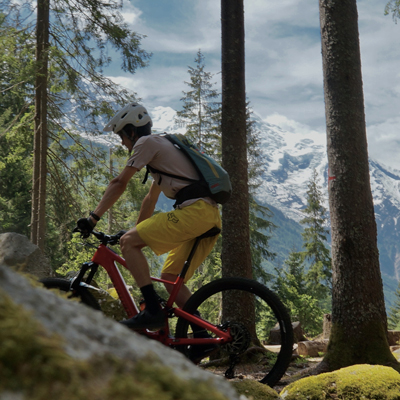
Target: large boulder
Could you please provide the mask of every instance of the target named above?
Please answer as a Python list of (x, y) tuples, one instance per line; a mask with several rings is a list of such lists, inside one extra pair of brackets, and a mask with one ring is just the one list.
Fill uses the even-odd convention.
[(44, 255), (37, 245), (32, 244), (26, 236), (19, 234), (9, 232), (11, 233), (6, 233), (0, 234), (0, 263), (1, 263), (14, 268), (21, 272), (31, 274), (39, 278), (47, 277), (52, 275), (52, 269), (49, 260)]
[[(81, 304), (64, 299), (49, 291), (40, 287), (32, 287), (27, 280), (4, 264), (0, 264), (0, 339), (2, 343), (2, 350), (0, 354), (0, 399), (12, 390), (19, 400), (26, 400), (30, 398), (43, 398), (32, 396), (35, 390), (43, 390), (43, 385), (52, 391), (50, 398), (82, 398), (75, 393), (83, 393), (83, 398), (87, 398), (87, 391), (91, 392), (91, 399), (144, 399), (157, 397), (161, 399), (169, 398), (221, 400), (238, 400), (239, 396), (228, 381), (198, 368), (181, 354), (159, 343), (148, 339), (131, 331), (124, 326)], [(69, 389), (69, 376), (73, 376), (75, 385), (82, 383), (82, 387)], [(41, 346), (45, 349), (44, 354), (36, 356)], [(97, 398), (92, 390), (99, 391), (101, 387), (101, 394)], [(43, 375), (51, 382), (41, 382)], [(74, 394), (62, 392), (68, 390), (75, 390)], [(49, 337), (50, 344), (46, 344), (45, 337)], [(41, 328), (33, 329), (36, 323)], [(177, 397), (180, 389), (183, 395)]]

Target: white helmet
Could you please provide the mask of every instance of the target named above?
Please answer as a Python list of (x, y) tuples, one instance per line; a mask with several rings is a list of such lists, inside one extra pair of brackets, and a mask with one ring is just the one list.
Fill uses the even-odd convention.
[(119, 111), (104, 128), (103, 131), (112, 132), (116, 133), (122, 130), (126, 124), (131, 124), (136, 127), (140, 127), (146, 125), (149, 121), (152, 127), (152, 121), (146, 109), (142, 106), (137, 103), (132, 102)]

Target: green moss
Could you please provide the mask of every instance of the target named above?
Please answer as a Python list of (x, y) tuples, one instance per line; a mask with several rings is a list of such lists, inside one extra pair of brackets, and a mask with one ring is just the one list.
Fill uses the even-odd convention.
[(278, 399), (278, 393), (274, 390), (268, 386), (260, 383), (256, 381), (246, 380), (242, 380), (240, 381), (236, 381), (232, 382), (236, 390), (239, 395), (243, 395), (253, 400), (271, 400)]
[(173, 371), (161, 364), (157, 364), (157, 360), (149, 356), (148, 360), (135, 363), (109, 356), (93, 359), (87, 362), (77, 361), (66, 354), (62, 346), (62, 339), (54, 335), (49, 335), (39, 323), (22, 307), (14, 303), (4, 292), (0, 291), (0, 396), (2, 391), (21, 392), (31, 400), (47, 400), (53, 398), (59, 400), (122, 400), (146, 400), (150, 399), (165, 400), (225, 400), (225, 396), (218, 392), (209, 382), (196, 380), (183, 380), (176, 376)]
[(400, 374), (392, 368), (378, 365), (373, 366), (363, 364), (344, 368), (334, 372), (323, 374), (302, 379), (287, 386), (279, 395), (285, 400), (323, 400), (327, 399), (354, 400), (362, 399), (367, 400), (371, 399), (376, 400), (400, 400)]
[(120, 321), (127, 318), (126, 312), (124, 309), (120, 300), (116, 299), (107, 292), (103, 290), (101, 291), (92, 290), (90, 291), (98, 302), (104, 315), (108, 317), (117, 321)]
[(327, 353), (324, 360), (329, 365), (329, 369), (333, 371), (342, 368), (356, 364), (374, 364), (387, 365), (396, 368), (397, 361), (390, 351), (387, 341), (386, 334), (383, 324), (378, 321), (372, 321), (364, 326), (364, 330), (360, 332), (355, 336), (348, 335), (348, 332), (337, 324), (333, 324)]
[[(55, 336), (50, 336), (32, 319), (30, 314), (21, 307), (17, 305), (7, 296), (0, 292), (0, 371), (0, 390), (21, 390), (29, 392), (33, 396), (39, 398), (46, 392), (52, 393), (53, 388), (72, 384), (78, 377), (81, 367), (77, 362), (72, 360), (63, 350), (60, 344), (61, 339)], [(71, 387), (72, 395), (79, 397), (79, 391), (72, 390), (73, 384)], [(46, 386), (37, 385), (38, 382), (43, 382)]]
[(210, 387), (210, 383), (205, 381), (197, 381), (193, 380), (185, 381), (176, 376), (171, 369), (160, 366), (155, 366), (142, 361), (131, 368), (125, 364), (116, 369), (116, 372), (111, 380), (107, 393), (107, 398), (115, 400), (123, 400), (130, 398), (137, 400), (147, 400), (151, 399), (164, 400), (170, 400), (174, 399), (185, 400), (203, 400), (211, 398), (215, 400), (226, 400), (225, 396)]

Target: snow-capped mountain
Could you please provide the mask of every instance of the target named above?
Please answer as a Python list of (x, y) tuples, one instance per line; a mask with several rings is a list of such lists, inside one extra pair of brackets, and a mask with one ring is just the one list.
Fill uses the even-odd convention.
[[(325, 135), (306, 134), (284, 131), (280, 127), (268, 124), (258, 119), (256, 125), (262, 137), (263, 150), (266, 157), (266, 171), (264, 177), (264, 182), (259, 191), (258, 199), (279, 209), (288, 217), (298, 221), (303, 217), (302, 210), (306, 204), (306, 196), (307, 184), (311, 177), (312, 172), (315, 168), (320, 179), (320, 184), (325, 200), (324, 206), (328, 209), (328, 165), (326, 151), (326, 142)], [(400, 215), (400, 171), (388, 168), (377, 161), (370, 158), (370, 178), (378, 228), (382, 229), (389, 226), (397, 226), (397, 222)]]
[(272, 205), (282, 211), (285, 216), (299, 222), (304, 216), (301, 210), (306, 206), (306, 198), (307, 184), (310, 180), (314, 169), (317, 171), (325, 201), (324, 205), (328, 210), (327, 173), (326, 140), (325, 135), (319, 134), (302, 133), (284, 130), (278, 126), (267, 123), (256, 117), (255, 128), (261, 137), (263, 152), (265, 156), (265, 170), (263, 183), (258, 192), (258, 200), (264, 203)]
[[(264, 122), (258, 118), (256, 125), (262, 137), (263, 149), (266, 156), (266, 171), (264, 175), (264, 181), (259, 191), (258, 199), (263, 203), (271, 205), (281, 211), (285, 216), (298, 222), (303, 218), (302, 210), (305, 206), (307, 185), (315, 168), (320, 178), (320, 184), (325, 200), (324, 206), (329, 210), (328, 201), (328, 168), (325, 135), (308, 134), (285, 131), (278, 127)], [(382, 272), (390, 277), (400, 280), (400, 222), (400, 171), (388, 168), (377, 161), (370, 158), (369, 162), (371, 185), (377, 225), (381, 267)]]

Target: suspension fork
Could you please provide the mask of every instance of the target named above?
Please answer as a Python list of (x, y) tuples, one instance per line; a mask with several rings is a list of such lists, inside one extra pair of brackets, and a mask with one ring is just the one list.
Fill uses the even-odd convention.
[(90, 285), (91, 281), (92, 281), (94, 276), (98, 270), (99, 265), (98, 264), (93, 262), (94, 261), (90, 261), (82, 264), (82, 266), (79, 272), (71, 281), (71, 289), (77, 290), (81, 285), (83, 281), (84, 276), (86, 272), (90, 270), (90, 272), (85, 282), (83, 282), (89, 285)]

